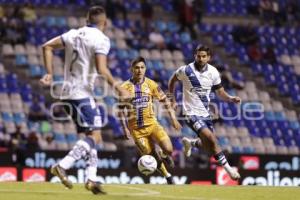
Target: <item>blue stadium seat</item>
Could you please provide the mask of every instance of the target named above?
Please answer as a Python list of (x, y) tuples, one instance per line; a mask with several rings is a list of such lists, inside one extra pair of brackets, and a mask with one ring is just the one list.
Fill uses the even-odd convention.
[(14, 113), (13, 116), (14, 121), (16, 124), (20, 124), (24, 122), (26, 122), (27, 119), (26, 118), (25, 113)]
[(2, 112), (1, 115), (3, 121), (6, 122), (13, 122), (14, 120), (12, 113), (4, 112)]

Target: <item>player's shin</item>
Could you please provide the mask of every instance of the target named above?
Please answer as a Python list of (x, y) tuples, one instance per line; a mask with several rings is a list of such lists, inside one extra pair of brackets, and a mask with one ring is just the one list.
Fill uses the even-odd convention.
[(168, 184), (174, 184), (172, 176), (167, 170), (165, 165), (162, 160), (162, 159), (159, 154), (158, 152), (154, 151), (154, 153), (152, 155), (156, 158), (157, 162), (157, 170), (160, 174), (166, 178)]
[(171, 155), (169, 155), (165, 153), (164, 153), (162, 149), (160, 149), (159, 148), (158, 153), (162, 159), (165, 164), (169, 167), (174, 168), (175, 166), (174, 161)]

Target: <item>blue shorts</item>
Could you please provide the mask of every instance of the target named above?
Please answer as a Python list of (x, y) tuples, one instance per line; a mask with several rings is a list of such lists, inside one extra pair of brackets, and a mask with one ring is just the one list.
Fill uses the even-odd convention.
[(94, 99), (92, 98), (83, 98), (85, 99), (73, 100), (63, 100), (64, 104), (64, 108), (69, 115), (73, 117), (72, 118), (77, 127), (78, 134), (79, 133), (87, 133), (94, 130), (100, 129), (102, 126), (102, 122), (101, 118), (100, 111)]
[(198, 134), (201, 133), (202, 129), (207, 128), (211, 131), (214, 132), (212, 120), (211, 121), (210, 117), (202, 117), (194, 115), (186, 115), (185, 118), (186, 118), (186, 122), (191, 129)]

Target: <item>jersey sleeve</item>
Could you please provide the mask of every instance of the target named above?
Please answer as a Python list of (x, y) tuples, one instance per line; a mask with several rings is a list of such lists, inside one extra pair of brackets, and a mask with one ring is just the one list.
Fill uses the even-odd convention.
[(153, 97), (159, 100), (159, 101), (164, 99), (166, 96), (165, 94), (157, 83), (153, 81), (151, 85), (152, 85)]
[(180, 68), (175, 71), (175, 74), (178, 80), (182, 80), (185, 73), (184, 69), (185, 71), (185, 66), (181, 66)]
[(71, 43), (71, 38), (75, 35), (76, 31), (75, 29), (73, 29), (69, 30), (70, 31), (64, 33), (60, 36), (64, 46), (65, 46)]
[(215, 70), (212, 77), (213, 79), (213, 88), (214, 90), (218, 89), (222, 87), (221, 83), (221, 79), (220, 74), (218, 71), (219, 70)]
[(96, 54), (100, 54), (107, 55), (109, 53), (110, 47), (110, 42), (109, 38), (105, 37), (104, 37), (100, 39), (99, 39), (96, 41), (94, 49), (95, 53)]

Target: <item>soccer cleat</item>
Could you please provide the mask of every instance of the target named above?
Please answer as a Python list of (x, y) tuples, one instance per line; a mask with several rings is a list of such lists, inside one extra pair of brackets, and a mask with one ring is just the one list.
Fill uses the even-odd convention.
[(227, 170), (229, 171), (226, 170), (230, 177), (231, 179), (236, 181), (236, 180), (240, 179), (240, 175), (236, 169), (230, 169), (232, 170)]
[(107, 193), (103, 191), (102, 187), (100, 182), (96, 182), (89, 180), (85, 183), (85, 188), (90, 191), (94, 194), (96, 195), (99, 194), (105, 194)]
[(72, 182), (68, 180), (67, 175), (64, 169), (57, 164), (57, 165), (52, 166), (50, 172), (54, 175), (58, 177), (59, 177), (59, 178), (63, 184), (64, 185), (69, 189), (72, 189), (73, 187)]
[(167, 177), (166, 176), (167, 184), (171, 185), (175, 184), (173, 180), (173, 177), (171, 176)]
[(183, 137), (182, 140), (184, 148), (184, 153), (186, 157), (189, 157), (191, 154), (192, 147), (191, 142), (191, 140), (186, 137)]

